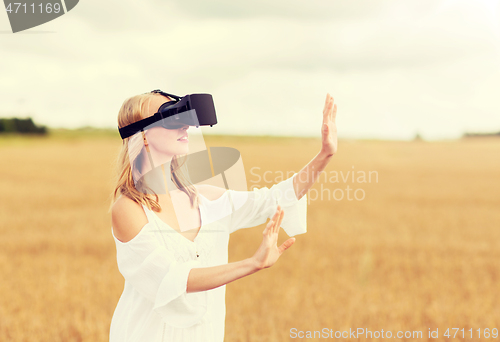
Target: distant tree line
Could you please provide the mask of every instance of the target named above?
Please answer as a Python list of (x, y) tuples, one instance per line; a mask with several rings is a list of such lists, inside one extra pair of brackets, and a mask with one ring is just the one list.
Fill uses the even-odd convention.
[(495, 136), (500, 136), (500, 130), (499, 132), (485, 133), (466, 133), (462, 136), (467, 137), (478, 137)]
[(0, 134), (5, 133), (10, 133), (33, 134), (47, 134), (47, 128), (44, 126), (37, 126), (31, 118), (22, 119), (16, 118), (0, 118)]

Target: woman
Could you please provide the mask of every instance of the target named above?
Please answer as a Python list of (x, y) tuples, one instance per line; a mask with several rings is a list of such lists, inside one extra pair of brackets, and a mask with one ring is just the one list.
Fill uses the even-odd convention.
[[(245, 191), (235, 191), (208, 185), (192, 185), (182, 172), (182, 156), (188, 153), (186, 142), (189, 138), (187, 125), (167, 129), (160, 126), (153, 127), (132, 137), (124, 139), (119, 158), (119, 178), (113, 195), (111, 232), (116, 244), (118, 269), (125, 279), (125, 286), (112, 318), (110, 330), (110, 342), (145, 341), (171, 341), (222, 342), (224, 337), (225, 303), (225, 284), (272, 266), (286, 249), (293, 245), (295, 238), (290, 238), (278, 247), (277, 238), (281, 225), (290, 237), (305, 232), (306, 193), (337, 151), (336, 106), (332, 98), (328, 93), (323, 112), (322, 141), (320, 152), (297, 174), (271, 187)], [(171, 99), (153, 92), (132, 97), (126, 100), (119, 111), (118, 122), (120, 128), (154, 115), (160, 106)], [(228, 263), (228, 243), (230, 234), (239, 229), (263, 224), (270, 218), (263, 232), (263, 240), (253, 256), (240, 261)]]

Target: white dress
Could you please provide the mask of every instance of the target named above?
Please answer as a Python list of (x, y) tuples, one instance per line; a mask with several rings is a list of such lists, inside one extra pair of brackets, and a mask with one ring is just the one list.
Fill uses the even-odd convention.
[(110, 342), (220, 342), (224, 341), (225, 305), (225, 285), (211, 290), (190, 293), (186, 292), (188, 276), (191, 268), (210, 267), (228, 263), (228, 248), (229, 234), (241, 228), (253, 227), (264, 223), (274, 214), (277, 204), (281, 205), (285, 213), (281, 226), (289, 236), (306, 233), (307, 194), (298, 201), (293, 188), (293, 178), (296, 174), (270, 188), (265, 187), (251, 191), (242, 191), (228, 190), (218, 199), (211, 201), (201, 195), (199, 208), (201, 217), (201, 227), (194, 241), (188, 239), (159, 219), (155, 213), (143, 206), (149, 221), (133, 239), (124, 243), (118, 240), (111, 231), (116, 244), (118, 269), (125, 279), (124, 289), (113, 315), (110, 327)]

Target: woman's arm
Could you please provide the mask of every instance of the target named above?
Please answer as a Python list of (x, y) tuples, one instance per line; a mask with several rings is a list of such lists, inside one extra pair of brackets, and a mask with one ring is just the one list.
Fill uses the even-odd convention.
[(322, 146), (320, 151), (296, 176), (293, 181), (295, 193), (298, 200), (312, 187), (319, 175), (337, 152), (337, 129), (335, 121), (336, 117), (337, 107), (332, 96), (327, 93), (323, 114), (322, 137)]
[(277, 240), (280, 226), (284, 216), (284, 211), (279, 205), (273, 217), (268, 223), (263, 233), (263, 241), (254, 255), (250, 258), (244, 260), (223, 265), (203, 268), (192, 268), (189, 274), (187, 286), (187, 292), (206, 291), (223, 285), (243, 277), (254, 273), (262, 269), (270, 267), (274, 264), (284, 251), (294, 244), (295, 238), (291, 238), (286, 241), (279, 247), (277, 247)]
[(243, 260), (222, 265), (203, 268), (195, 268), (191, 269), (188, 279), (187, 288), (187, 293), (210, 290), (231, 282), (243, 277), (254, 273), (259, 270), (251, 257)]
[[(284, 215), (284, 210), (278, 205), (276, 211), (263, 232), (263, 240), (257, 251), (252, 257), (240, 261), (217, 266), (194, 268), (190, 269), (188, 276), (186, 292), (206, 291), (223, 285), (271, 266), (275, 263), (284, 251), (294, 244), (295, 238), (291, 238), (285, 241), (281, 246), (277, 247), (277, 238)], [(136, 237), (147, 222), (147, 218), (143, 210), (133, 201), (125, 197), (121, 197), (113, 207), (112, 216), (114, 234), (124, 246), (132, 240), (137, 244), (136, 249), (140, 251), (149, 249), (154, 253), (160, 246), (145, 244), (153, 238), (142, 233), (142, 244)], [(153, 269), (168, 260), (157, 261), (147, 256), (145, 258), (152, 262), (153, 266), (133, 279), (140, 278), (151, 273)], [(134, 253), (134, 261), (140, 265), (129, 266), (132, 270), (126, 274), (135, 272), (146, 263), (146, 260), (139, 260)], [(153, 293), (149, 296), (153, 299), (157, 295)], [(138, 281), (136, 286), (143, 284)], [(121, 271), (128, 271), (127, 269)]]

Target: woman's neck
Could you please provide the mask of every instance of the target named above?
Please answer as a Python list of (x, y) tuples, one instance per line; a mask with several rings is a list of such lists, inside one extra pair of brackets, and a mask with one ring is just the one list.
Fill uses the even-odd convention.
[[(156, 194), (161, 197), (164, 201), (171, 202), (170, 192), (177, 190), (177, 188), (172, 180), (171, 174), (171, 163), (172, 157), (157, 158), (159, 156), (149, 152), (143, 157), (149, 159), (147, 163), (143, 163), (143, 165), (149, 165), (155, 167), (143, 175), (141, 183), (143, 188), (138, 190), (151, 195)], [(163, 162), (162, 164), (158, 163), (160, 158)]]

